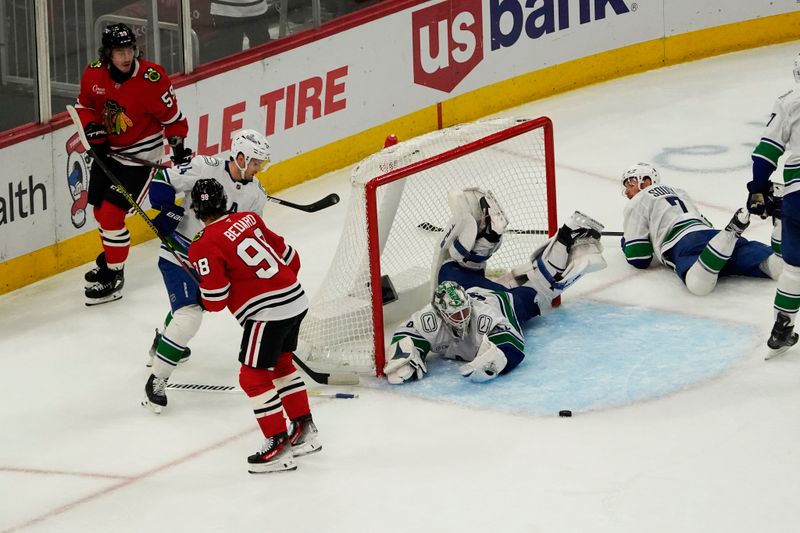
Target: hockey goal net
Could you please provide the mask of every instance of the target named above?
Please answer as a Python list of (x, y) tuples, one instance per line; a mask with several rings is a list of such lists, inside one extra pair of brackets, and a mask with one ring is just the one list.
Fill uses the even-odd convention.
[(381, 376), (385, 360), (385, 345), (396, 325), (429, 302), (432, 294), (432, 260), (446, 229), (451, 215), (447, 200), (448, 191), (476, 187), (491, 190), (504, 209), (509, 222), (503, 244), (489, 262), (487, 272), (492, 278), (530, 260), (531, 251), (557, 230), (552, 123), (547, 117), (532, 120), (501, 118), (455, 126), (408, 140), (384, 149), (360, 162), (353, 170), (349, 206), (339, 244), (327, 276), (312, 300), (309, 312), (301, 327), (298, 355), (316, 369), (334, 372), (374, 373)]

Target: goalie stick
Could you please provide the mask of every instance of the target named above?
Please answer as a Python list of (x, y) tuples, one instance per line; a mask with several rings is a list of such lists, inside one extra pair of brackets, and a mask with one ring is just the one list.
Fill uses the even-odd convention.
[[(332, 193), (317, 201), (310, 204), (298, 204), (268, 195), (266, 195), (268, 201), (291, 208), (307, 212), (315, 212), (321, 210), (339, 203), (340, 198), (337, 194)], [(122, 154), (112, 154), (112, 157), (125, 160), (156, 169), (163, 170), (171, 167), (167, 165), (156, 163), (133, 156)]]
[[(504, 230), (507, 233), (516, 234), (543, 235), (547, 235), (550, 233), (546, 230), (522, 229), (516, 229), (512, 228)], [(444, 232), (443, 228), (434, 225), (428, 222), (421, 222), (417, 227), (425, 231), (436, 232)], [(600, 233), (604, 236), (622, 236), (625, 234), (621, 231), (604, 231)]]
[(357, 374), (353, 373), (328, 373), (316, 371), (311, 368), (301, 359), (295, 354), (293, 354), (293, 360), (312, 380), (320, 384), (331, 385), (357, 385), (359, 382), (359, 378)]
[[(243, 393), (242, 389), (236, 386), (225, 385), (192, 384), (190, 383), (167, 383), (166, 390), (178, 390), (187, 391), (210, 392), (237, 393)], [(307, 390), (307, 394), (311, 396), (340, 399), (354, 399), (359, 398), (359, 394), (347, 393), (327, 393)]]
[(158, 230), (146, 213), (102, 160), (93, 149), (86, 136), (81, 121), (73, 105), (67, 105), (66, 108), (69, 115), (77, 130), (80, 141), (86, 151), (90, 153), (94, 161), (107, 176), (112, 183), (115, 190), (121, 194), (136, 212), (144, 219), (148, 226), (175, 258), (180, 266), (199, 284), (199, 277), (193, 269), (189, 268), (179, 256), (172, 242), (165, 238)]

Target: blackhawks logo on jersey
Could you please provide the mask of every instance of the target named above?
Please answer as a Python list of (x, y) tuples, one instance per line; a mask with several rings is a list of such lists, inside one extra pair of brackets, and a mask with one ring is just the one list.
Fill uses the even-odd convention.
[(133, 126), (133, 122), (125, 113), (125, 108), (120, 105), (115, 100), (106, 100), (102, 113), (105, 127), (108, 132), (112, 134), (118, 135), (126, 132), (129, 127)]
[(143, 75), (145, 80), (155, 83), (161, 79), (161, 74), (157, 70), (152, 67), (148, 67)]
[(103, 63), (101, 59), (97, 59), (88, 65), (88, 67), (94, 69), (99, 68), (101, 67)]
[(202, 237), (204, 230), (204, 228), (197, 232), (197, 233), (192, 240), (193, 240), (193, 242), (197, 241)]

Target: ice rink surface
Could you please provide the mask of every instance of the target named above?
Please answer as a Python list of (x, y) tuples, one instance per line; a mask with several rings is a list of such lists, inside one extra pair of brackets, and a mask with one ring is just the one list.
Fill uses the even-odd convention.
[[(626, 265), (616, 238), (605, 238), (607, 269), (583, 278), (565, 294), (562, 308), (529, 326), (527, 360), (511, 374), (479, 387), (461, 383), (452, 364), (431, 365), (431, 375), (419, 384), (395, 388), (367, 380), (354, 400), (311, 399), (324, 450), (299, 460), (296, 473), (248, 475), (245, 460), (263, 442), (243, 394), (170, 392), (168, 409), (158, 417), (138, 405), (149, 370), (143, 365), (154, 331), (168, 309), (152, 241), (131, 250), (123, 300), (87, 309), (82, 300), (84, 266), (0, 297), (0, 531), (141, 531), (478, 532), (797, 532), (800, 515), (800, 348), (775, 361), (764, 362), (765, 340), (772, 323), (773, 281), (726, 277), (708, 298), (691, 297), (674, 274), (660, 267), (640, 272)], [(745, 199), (752, 150), (777, 96), (794, 86), (790, 65), (800, 46), (798, 42), (717, 57), (599, 84), (507, 111), (506, 116), (551, 116), (555, 125), (559, 219), (579, 208), (602, 221), (608, 230), (621, 230), (624, 202), (618, 178), (623, 170), (637, 161), (654, 161), (665, 183), (688, 189), (710, 220), (722, 228)], [(298, 249), (302, 260), (301, 281), (312, 295), (327, 270), (346, 210), (349, 168), (280, 193), (288, 200), (306, 203), (336, 191), (344, 202), (314, 215), (268, 204), (264, 219)], [(237, 384), (240, 327), (228, 313), (206, 314), (189, 363), (176, 369), (172, 382)], [(770, 225), (757, 219), (744, 236), (769, 242)], [(574, 409), (573, 418), (558, 418), (558, 409)]]

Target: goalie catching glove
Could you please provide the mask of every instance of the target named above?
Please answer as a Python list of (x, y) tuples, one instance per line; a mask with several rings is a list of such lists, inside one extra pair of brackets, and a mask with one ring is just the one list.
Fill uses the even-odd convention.
[(507, 365), (507, 359), (504, 353), (484, 335), (476, 356), (474, 360), (464, 365), (460, 369), (461, 375), (473, 382), (478, 383), (488, 381), (495, 378), (504, 370)]
[(392, 359), (387, 362), (384, 368), (384, 372), (390, 384), (400, 384), (411, 381), (417, 380), (421, 380), (427, 372), (427, 367), (419, 351), (414, 345), (411, 339), (407, 337), (403, 337), (398, 341), (390, 346), (389, 353), (392, 353)]

